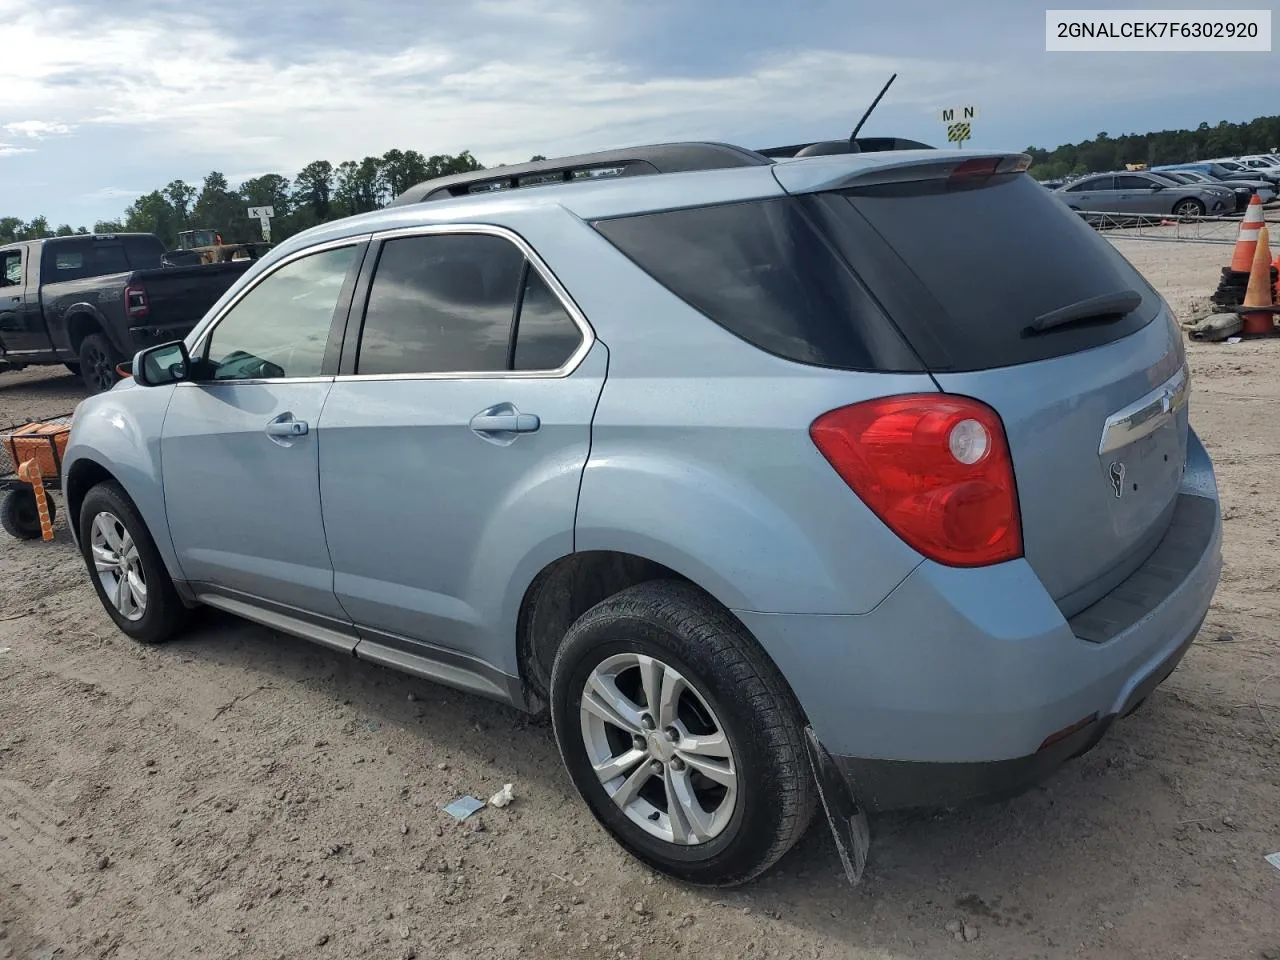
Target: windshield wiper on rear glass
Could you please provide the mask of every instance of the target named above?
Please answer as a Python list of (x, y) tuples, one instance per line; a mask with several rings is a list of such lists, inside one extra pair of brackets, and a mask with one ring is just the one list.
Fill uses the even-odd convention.
[(1088, 321), (1117, 320), (1138, 308), (1142, 302), (1142, 295), (1135, 291), (1127, 290), (1088, 298), (1041, 315), (1035, 318), (1030, 325), (1032, 331), (1041, 332), (1067, 325)]

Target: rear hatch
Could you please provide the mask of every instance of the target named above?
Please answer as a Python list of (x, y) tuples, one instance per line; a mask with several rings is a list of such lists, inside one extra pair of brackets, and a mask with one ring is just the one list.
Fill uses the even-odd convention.
[(993, 407), (1004, 422), (1016, 477), (1026, 559), (1067, 616), (1072, 616), (1115, 587), (1154, 551), (1171, 518), (1187, 446), (1187, 374), (1181, 339), (1162, 299), (1114, 248), (1017, 167), (1017, 155), (991, 156), (931, 151), (782, 163), (774, 167), (778, 182), (804, 206), (877, 300), (943, 391), (975, 398)]

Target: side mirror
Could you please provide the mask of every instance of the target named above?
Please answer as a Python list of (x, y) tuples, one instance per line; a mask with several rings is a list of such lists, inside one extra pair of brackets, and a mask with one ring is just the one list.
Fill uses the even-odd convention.
[(175, 341), (143, 350), (137, 353), (132, 364), (133, 377), (138, 384), (145, 386), (157, 386), (180, 382), (187, 379), (190, 375), (191, 363), (185, 343), (181, 341)]
[(1162, 183), (1156, 182), (1152, 182), (1151, 189), (1156, 192), (1165, 190), (1167, 185)]

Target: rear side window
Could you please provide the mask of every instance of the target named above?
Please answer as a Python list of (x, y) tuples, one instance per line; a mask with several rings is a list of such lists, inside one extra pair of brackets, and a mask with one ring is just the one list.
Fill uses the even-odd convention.
[(42, 281), (48, 283), (67, 281), (127, 272), (132, 269), (126, 254), (124, 244), (119, 238), (101, 239), (87, 239), (49, 243), (45, 245), (42, 269)]
[[(978, 370), (1046, 359), (1101, 346), (1137, 331), (1158, 315), (1162, 301), (1129, 262), (1063, 203), (1025, 174), (994, 177), (970, 187), (949, 188), (944, 181), (879, 186), (811, 198), (831, 236), (931, 370)], [(1122, 318), (1090, 321), (1035, 332), (1030, 325), (1038, 316), (1103, 295), (1135, 290), (1142, 298), (1140, 307)]]
[(503, 237), (480, 234), (435, 234), (389, 240), (383, 246), (370, 288), (355, 371), (357, 375), (500, 372), (510, 370), (551, 371), (564, 366), (581, 344), (584, 337), (564, 306), (518, 247)]
[(143, 236), (125, 236), (123, 240), (126, 256), (131, 269), (136, 270), (158, 268), (162, 266), (161, 259), (164, 252), (164, 245), (154, 236), (141, 235)]
[(1123, 190), (1147, 190), (1151, 189), (1153, 185), (1153, 181), (1143, 177), (1131, 176), (1122, 176), (1117, 178), (1117, 188)]
[(853, 370), (919, 370), (919, 362), (871, 297), (796, 200), (781, 198), (680, 210), (598, 221), (593, 225), (610, 242), (674, 294), (738, 337), (776, 356), (803, 363)]
[(553, 370), (565, 365), (584, 339), (582, 334), (563, 305), (537, 271), (530, 266), (526, 270), (526, 277), (520, 306), (512, 369), (524, 371)]

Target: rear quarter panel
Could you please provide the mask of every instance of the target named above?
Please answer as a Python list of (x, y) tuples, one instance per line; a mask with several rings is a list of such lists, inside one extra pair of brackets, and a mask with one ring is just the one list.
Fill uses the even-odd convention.
[(875, 606), (920, 563), (921, 557), (891, 533), (843, 482), (809, 439), (808, 426), (821, 412), (883, 394), (937, 390), (926, 375), (862, 374), (826, 370), (777, 359), (737, 339), (656, 283), (583, 222), (575, 220), (535, 244), (572, 293), (611, 353), (608, 374), (593, 424), (591, 453), (583, 478), (575, 530), (576, 550), (614, 550), (646, 557), (690, 578), (730, 608), (772, 612), (861, 613)]

